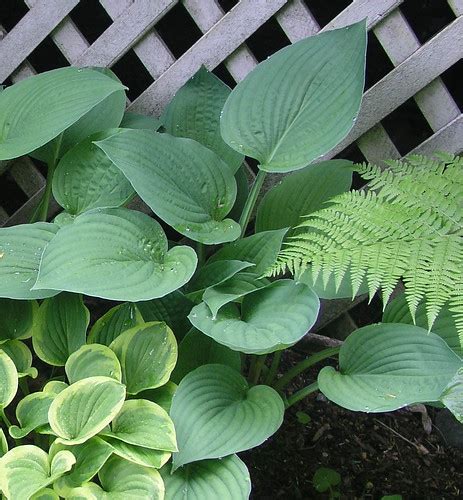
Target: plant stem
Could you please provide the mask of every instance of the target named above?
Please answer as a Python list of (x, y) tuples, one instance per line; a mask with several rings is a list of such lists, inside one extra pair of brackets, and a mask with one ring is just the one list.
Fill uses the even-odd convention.
[(266, 176), (266, 172), (262, 170), (259, 170), (253, 185), (250, 191), (244, 207), (240, 218), (239, 223), (241, 227), (241, 237), (243, 237), (245, 233), (255, 205), (259, 194)]
[(315, 382), (311, 384), (296, 392), (291, 396), (287, 399), (286, 405), (286, 409), (290, 407), (299, 401), (312, 393), (317, 391), (318, 389), (318, 382)]
[(19, 385), (22, 391), (25, 396), (29, 394), (30, 393), (27, 381), (28, 380), (24, 377), (23, 377), (19, 379)]
[(248, 377), (249, 383), (252, 385), (256, 385), (259, 379), (263, 366), (264, 366), (267, 355), (256, 355), (252, 357), (251, 364)]
[(282, 355), (282, 351), (280, 350), (281, 351), (276, 351), (273, 356), (272, 362), (264, 383), (268, 385), (272, 384), (277, 374), (281, 359)]
[(0, 408), (0, 417), (3, 421), (7, 427), (11, 427), (12, 425), (10, 421), (6, 415), (4, 409), (2, 408)]
[(197, 241), (196, 248), (198, 259), (198, 267), (202, 267), (202, 266), (205, 262), (206, 258), (205, 245), (202, 243)]
[(297, 364), (293, 367), (274, 384), (274, 387), (277, 391), (281, 391), (293, 379), (301, 373), (315, 364), (327, 358), (338, 354), (340, 347), (333, 347), (331, 348), (325, 349), (305, 359)]

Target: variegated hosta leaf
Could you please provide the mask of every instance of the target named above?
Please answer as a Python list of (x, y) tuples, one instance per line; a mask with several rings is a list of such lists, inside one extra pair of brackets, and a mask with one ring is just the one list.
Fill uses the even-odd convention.
[(158, 500), (163, 500), (165, 493), (164, 484), (160, 475), (157, 470), (132, 463), (113, 455), (106, 463), (98, 473), (98, 477), (101, 483), (101, 487), (93, 483), (87, 483), (81, 487), (72, 490), (66, 500), (139, 500), (143, 499)]
[(98, 376), (103, 376), (112, 378), (120, 382), (122, 377), (121, 367), (116, 355), (109, 347), (98, 344), (92, 344), (88, 345), (84, 345), (79, 349), (70, 355), (66, 363), (65, 368), (66, 374), (70, 384), (89, 377)]
[(83, 443), (103, 430), (113, 419), (118, 413), (124, 403), (126, 393), (123, 385), (115, 380), (107, 377), (91, 377), (79, 381), (65, 389), (57, 395), (50, 407), (48, 416), (50, 425), (53, 431), (59, 438), (58, 442), (67, 445), (75, 445)]
[(106, 441), (112, 448), (113, 453), (118, 456), (133, 463), (147, 467), (159, 469), (171, 458), (171, 452), (156, 450), (140, 446), (127, 443), (118, 439), (112, 438), (108, 436), (104, 436)]
[(0, 229), (0, 297), (26, 300), (49, 297), (58, 294), (52, 290), (31, 290), (37, 278), (41, 259), (44, 249), (49, 242), (53, 239), (59, 228), (56, 224), (38, 222), (34, 224), (25, 224)]
[(37, 377), (38, 373), (37, 369), (31, 366), (32, 364), (32, 353), (26, 344), (18, 340), (10, 340), (0, 345), (0, 350), (5, 351), (15, 364), (19, 379), (20, 378), (28, 376), (33, 378)]
[(247, 353), (260, 354), (268, 353), (283, 349), (296, 343), (306, 334), (316, 321), (319, 309), (319, 300), (315, 293), (305, 285), (291, 280), (279, 280), (266, 287), (247, 295), (242, 299), (241, 312), (235, 304), (230, 303), (221, 308), (215, 318), (205, 303), (201, 303), (193, 308), (189, 316), (190, 320), (195, 327), (218, 342), (235, 350)]
[(109, 346), (113, 340), (123, 332), (135, 326), (143, 324), (144, 321), (138, 308), (134, 303), (123, 303), (112, 308), (96, 321), (91, 329), (87, 339), (87, 344), (95, 343)]
[(120, 335), (111, 343), (110, 348), (114, 351), (120, 362), (122, 369), (122, 382), (126, 385), (128, 394), (136, 394), (143, 390), (159, 387), (165, 384), (168, 380), (177, 360), (177, 343), (174, 335), (165, 323), (150, 322), (130, 329)]
[(8, 452), (8, 442), (5, 435), (4, 431), (0, 427), (0, 458)]
[(8, 355), (4, 351), (0, 350), (0, 409), (4, 408), (9, 405), (15, 396), (18, 388), (18, 374), (14, 363)]
[(60, 498), (56, 492), (52, 489), (50, 488), (46, 488), (42, 490), (41, 490), (35, 494), (31, 497), (31, 500), (60, 500)]
[(162, 468), (161, 473), (166, 489), (166, 500), (176, 500), (180, 498), (184, 500), (248, 500), (251, 490), (251, 482), (249, 472), (243, 461), (236, 455), (231, 455), (222, 459), (206, 460), (195, 462), (178, 469), (172, 475), (170, 464)]
[[(23, 300), (0, 299), (0, 344), (7, 340), (21, 340), (29, 338), (32, 334), (32, 330), (33, 322), (37, 313), (38, 305), (35, 300), (21, 301)], [(1, 263), (2, 258), (0, 258)]]
[(177, 384), (169, 380), (165, 385), (154, 389), (149, 389), (141, 392), (137, 395), (138, 399), (145, 399), (153, 402), (160, 406), (169, 414), (173, 397), (177, 389)]
[(341, 347), (339, 355), (339, 372), (332, 367), (323, 367), (318, 376), (319, 386), (324, 395), (337, 404), (353, 411), (378, 412), (391, 411), (415, 403), (438, 401), (445, 388), (462, 364), (463, 360), (454, 353), (440, 337), (419, 327), (403, 324), (382, 323), (361, 328), (350, 335)]
[(237, 189), (232, 170), (214, 153), (194, 140), (174, 137), (170, 135), (143, 130), (125, 130), (120, 133), (96, 143), (125, 175), (138, 194), (154, 213), (180, 233), (191, 239), (207, 244), (216, 244), (237, 239), (240, 234), (240, 226), (232, 220), (225, 218), (232, 208), (236, 197)]
[(68, 387), (70, 386), (66, 383), (62, 381), (57, 380), (53, 380), (49, 382), (43, 387), (43, 392), (54, 396), (58, 394)]
[(37, 392), (25, 396), (18, 404), (16, 408), (16, 417), (20, 425), (20, 426), (13, 425), (9, 429), (10, 435), (15, 439), (21, 439), (37, 428), (48, 424), (48, 412), (55, 395), (47, 392)]
[(166, 236), (160, 225), (148, 215), (123, 208), (115, 208), (90, 211), (78, 216), (72, 224), (62, 227), (52, 242), (47, 246), (41, 262), (39, 276), (34, 289), (48, 288), (71, 291), (113, 300), (141, 301), (163, 296), (179, 288), (189, 281), (196, 268), (197, 258), (193, 249), (186, 246), (177, 246), (169, 250)]
[(126, 443), (151, 449), (171, 452), (177, 450), (175, 431), (173, 423), (166, 411), (156, 404), (150, 401), (149, 400), (129, 400), (124, 403), (120, 411), (111, 423), (111, 431), (104, 430), (101, 434), (108, 437), (117, 439)]
[(179, 452), (173, 454), (173, 464), (174, 470), (188, 463), (211, 458), (220, 458), (258, 446), (274, 433), (282, 424), (284, 412), (284, 404), (277, 392), (268, 386), (260, 385), (249, 388), (248, 383), (236, 370), (224, 365), (212, 364), (198, 368), (183, 378), (174, 396), (171, 411), (171, 416), (176, 428)]
[(75, 462), (75, 457), (68, 451), (62, 451), (57, 454), (51, 459), (46, 452), (37, 446), (27, 445), (23, 445), (12, 449), (0, 459), (0, 488), (8, 500), (28, 500), (35, 494), (53, 482), (71, 469)]
[(57, 480), (54, 485), (55, 490), (63, 497), (66, 498), (71, 489), (81, 486), (85, 482), (90, 481), (101, 468), (113, 452), (113, 448), (103, 440), (97, 437), (93, 437), (84, 443), (73, 446), (67, 446), (54, 442), (50, 449), (50, 456), (55, 456), (59, 451), (68, 450), (74, 455), (76, 462), (72, 470)]
[(54, 297), (46, 300), (41, 304), (37, 316), (37, 321), (33, 331), (33, 349), (40, 359), (53, 366), (64, 366), (69, 356), (85, 344), (87, 327), (89, 323), (90, 315), (88, 310), (83, 303), (82, 296), (70, 293), (62, 293)]
[(460, 368), (447, 386), (443, 392), (440, 397), (440, 401), (451, 411), (457, 420), (461, 423), (463, 423), (463, 368)]

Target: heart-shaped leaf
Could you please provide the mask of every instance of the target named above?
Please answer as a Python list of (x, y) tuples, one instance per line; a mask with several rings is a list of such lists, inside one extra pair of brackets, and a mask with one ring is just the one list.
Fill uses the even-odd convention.
[(443, 392), (440, 397), (440, 401), (451, 411), (457, 420), (461, 423), (463, 423), (463, 368), (460, 368), (456, 374), (452, 379)]
[(8, 442), (7, 440), (4, 432), (3, 429), (0, 429), (0, 458), (5, 455), (8, 451)]
[(402, 324), (383, 323), (360, 328), (350, 335), (341, 347), (339, 355), (339, 372), (331, 367), (326, 367), (321, 370), (318, 377), (319, 389), (332, 401), (348, 409), (355, 411), (378, 412), (391, 411), (413, 403), (437, 401), (447, 385), (462, 364), (462, 360), (454, 353), (440, 337), (419, 327)]
[(55, 224), (39, 222), (34, 224), (27, 224), (4, 228), (0, 228), (0, 296), (15, 299), (30, 299), (50, 297), (58, 293), (51, 290), (31, 290), (37, 278), (41, 258), (45, 247), (52, 240), (59, 228)]
[(31, 497), (31, 500), (60, 500), (60, 498), (56, 492), (52, 489), (50, 488), (46, 488), (42, 490), (41, 490), (35, 494)]
[(252, 268), (252, 272), (258, 275), (264, 274), (275, 261), (281, 248), (282, 241), (288, 229), (279, 229), (281, 230), (266, 231), (244, 238), (224, 246), (209, 259), (208, 263), (227, 260), (236, 260), (243, 261), (255, 264), (255, 267)]
[(74, 456), (68, 451), (64, 451), (57, 454), (51, 461), (47, 453), (37, 446), (27, 445), (15, 447), (0, 459), (0, 488), (8, 499), (29, 500), (33, 494), (38, 492), (70, 470), (75, 462)]
[[(419, 304), (415, 313), (415, 323), (412, 318), (406, 298), (404, 294), (400, 294), (386, 306), (382, 321), (386, 323), (397, 323), (416, 324), (417, 326), (428, 329), (428, 324), (425, 301)], [(443, 305), (432, 327), (433, 332), (441, 337), (457, 355), (463, 356), (463, 339), (460, 340), (457, 328), (454, 314), (450, 310), (448, 305)]]
[(67, 474), (58, 479), (54, 485), (55, 490), (66, 499), (71, 489), (75, 488), (92, 479), (101, 468), (113, 452), (113, 448), (101, 438), (93, 437), (84, 443), (73, 446), (67, 446), (54, 442), (49, 450), (52, 457), (61, 451), (68, 450), (74, 455), (76, 462), (72, 470)]
[(126, 395), (124, 386), (113, 379), (105, 377), (91, 377), (79, 381), (65, 389), (57, 395), (50, 407), (48, 417), (51, 428), (59, 438), (58, 442), (67, 445), (74, 445), (83, 443), (103, 430), (113, 419), (121, 409)]
[(49, 382), (43, 387), (43, 392), (49, 394), (54, 395), (54, 396), (58, 394), (68, 387), (70, 386), (66, 383), (62, 381), (57, 380), (53, 380)]
[(260, 64), (233, 90), (224, 106), (221, 122), (221, 133), (226, 143), (236, 150), (259, 161), (261, 169), (271, 172), (287, 172), (304, 167), (317, 158), (326, 153), (343, 139), (351, 129), (359, 110), (364, 86), (366, 43), (366, 22), (362, 21), (356, 24), (307, 38), (282, 49), (266, 61)]
[(207, 244), (216, 244), (237, 239), (240, 234), (240, 226), (231, 219), (224, 219), (233, 206), (236, 196), (236, 183), (229, 167), (214, 153), (195, 141), (144, 130), (125, 130), (118, 134), (96, 143), (125, 175), (144, 202), (163, 220), (180, 233), (194, 240)]
[(148, 116), (130, 112), (126, 112), (123, 117), (120, 128), (135, 129), (143, 129), (157, 131), (161, 126), (161, 122), (156, 118), (152, 116)]
[(178, 361), (172, 374), (171, 379), (177, 384), (189, 373), (200, 366), (208, 364), (221, 364), (229, 366), (239, 372), (241, 369), (241, 357), (238, 351), (234, 351), (223, 345), (216, 342), (212, 339), (194, 328), (192, 328), (179, 345)]
[(173, 423), (166, 411), (156, 404), (150, 401), (144, 400), (127, 400), (122, 407), (122, 408), (111, 424), (111, 431), (103, 431), (102, 435), (117, 439), (126, 443), (151, 449), (171, 452), (177, 450), (175, 431)]
[(0, 299), (0, 345), (3, 341), (10, 340), (20, 340), (29, 338), (32, 334), (32, 327), (34, 319), (38, 309), (38, 305), (36, 301), (32, 300), (25, 301), (8, 299)]
[(33, 333), (33, 344), (34, 350), (40, 359), (53, 366), (64, 366), (69, 356), (85, 344), (87, 327), (89, 323), (90, 315), (80, 295), (68, 293), (62, 293), (52, 298), (47, 299), (41, 304), (37, 316), (37, 321)]
[(122, 368), (122, 381), (126, 385), (128, 394), (136, 394), (145, 389), (160, 387), (168, 381), (171, 373), (175, 366), (177, 359), (177, 343), (174, 335), (165, 323), (157, 323), (153, 322), (137, 326), (119, 335), (110, 346), (118, 358)]
[(301, 217), (309, 214), (326, 206), (329, 199), (350, 189), (352, 181), (352, 162), (345, 160), (331, 160), (312, 165), (285, 177), (275, 186), (266, 193), (257, 210), (256, 223), (256, 232), (297, 226), (302, 221)]
[(0, 409), (4, 408), (9, 405), (15, 396), (18, 388), (18, 374), (14, 363), (8, 355), (4, 351), (0, 350)]
[(89, 377), (100, 376), (110, 377), (120, 382), (122, 378), (122, 373), (120, 364), (117, 357), (109, 347), (97, 344), (91, 344), (89, 345), (84, 345), (70, 355), (67, 361), (65, 367), (66, 374), (70, 384)]
[(111, 342), (123, 332), (135, 326), (143, 324), (144, 321), (136, 305), (132, 303), (124, 303), (110, 309), (110, 310), (97, 320), (91, 329), (87, 339), (87, 344), (95, 343), (109, 346)]
[(179, 498), (186, 500), (248, 500), (251, 490), (251, 482), (247, 466), (235, 455), (231, 455), (222, 459), (216, 460), (205, 460), (189, 464), (177, 470), (171, 475), (169, 464), (160, 471), (166, 488), (166, 500), (175, 500)]
[(216, 153), (231, 169), (234, 174), (243, 162), (244, 156), (227, 145), (223, 140), (220, 133), (220, 116), (225, 102), (231, 91), (222, 81), (202, 66), (199, 71), (178, 91), (165, 110), (161, 120), (166, 132), (174, 136), (194, 139)]
[(10, 435), (15, 439), (21, 439), (37, 428), (42, 426), (48, 424), (48, 411), (54, 398), (53, 394), (42, 392), (37, 392), (25, 396), (18, 404), (16, 410), (16, 417), (21, 427), (14, 425), (9, 428)]
[(247, 382), (236, 370), (224, 365), (211, 364), (200, 367), (190, 373), (182, 380), (174, 397), (171, 412), (177, 433), (179, 452), (173, 455), (173, 466), (174, 470), (181, 466), (195, 461), (212, 458), (219, 458), (258, 446), (274, 433), (282, 424), (284, 412), (284, 404), (277, 392), (270, 387), (261, 385), (249, 388)]
[(132, 463), (113, 455), (105, 464), (99, 472), (98, 475), (101, 485), (101, 487), (93, 483), (87, 483), (83, 486), (72, 490), (66, 500), (82, 500), (86, 499), (99, 500), (119, 499), (130, 500), (150, 499), (151, 500), (163, 500), (165, 493), (164, 484), (160, 475), (157, 470)]
[(0, 350), (4, 351), (11, 359), (14, 362), (19, 378), (29, 376), (33, 378), (37, 377), (38, 373), (37, 369), (32, 366), (32, 353), (26, 344), (17, 340), (10, 340), (0, 345)]
[(196, 254), (192, 248), (184, 246), (177, 246), (168, 251), (166, 237), (160, 225), (150, 217), (142, 213), (122, 208), (116, 208), (87, 212), (77, 217), (72, 225), (64, 226), (45, 250), (40, 267), (39, 277), (34, 289), (47, 288), (77, 292), (114, 300), (127, 300), (131, 301), (146, 300), (163, 296), (183, 286), (193, 275), (197, 262)]
[(147, 467), (159, 469), (170, 459), (172, 453), (165, 451), (152, 449), (127, 443), (118, 439), (105, 436), (105, 439), (112, 448), (114, 454), (130, 462)]
[(305, 285), (291, 280), (279, 280), (266, 287), (256, 291), (244, 297), (241, 307), (241, 313), (236, 305), (230, 303), (223, 307), (215, 317), (204, 302), (193, 308), (189, 316), (191, 323), (198, 329), (218, 342), (235, 350), (251, 354), (261, 354), (268, 353), (283, 349), (296, 343), (306, 334), (316, 321), (319, 309), (319, 300), (315, 293)]
[(98, 140), (102, 140), (116, 133), (118, 129), (112, 129), (89, 137), (75, 146), (64, 155), (57, 167), (53, 177), (53, 194), (58, 203), (70, 214), (77, 215), (92, 208), (113, 207), (118, 207), (126, 203), (134, 194), (134, 190), (123, 174), (93, 142)]
[(166, 323), (172, 330), (178, 340), (182, 339), (190, 329), (191, 325), (187, 318), (187, 316), (194, 305), (181, 291), (176, 291), (161, 298), (149, 301), (137, 303), (137, 306), (146, 322), (161, 321)]
[(0, 93), (0, 159), (8, 159), (17, 157), (28, 153), (47, 143), (69, 127), (110, 95), (125, 88), (120, 83), (100, 72), (89, 69), (83, 69), (72, 67), (68, 67), (46, 72), (19, 82)]

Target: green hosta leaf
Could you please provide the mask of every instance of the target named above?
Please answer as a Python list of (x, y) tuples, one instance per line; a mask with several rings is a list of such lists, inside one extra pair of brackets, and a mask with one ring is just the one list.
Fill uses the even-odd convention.
[(248, 500), (251, 490), (251, 481), (247, 467), (235, 454), (219, 460), (206, 460), (189, 464), (170, 475), (170, 465), (165, 466), (161, 471), (166, 489), (166, 500), (176, 500), (180, 498), (184, 500)]
[(238, 222), (244, 207), (249, 194), (249, 182), (246, 167), (242, 165), (235, 174), (235, 180), (237, 184), (237, 193), (235, 202), (232, 209), (228, 215), (229, 217)]
[(244, 155), (239, 153), (227, 145), (223, 140), (220, 133), (220, 116), (225, 102), (231, 91), (223, 82), (204, 67), (201, 67), (199, 71), (177, 92), (165, 111), (161, 119), (166, 132), (174, 136), (194, 139), (216, 153), (230, 168), (233, 173), (237, 171), (244, 159)]
[(132, 303), (124, 303), (112, 308), (100, 318), (95, 323), (91, 329), (87, 340), (87, 344), (96, 343), (109, 346), (113, 340), (123, 332), (135, 326), (143, 324), (144, 321), (136, 305)]
[(270, 281), (264, 278), (260, 278), (252, 273), (240, 272), (222, 284), (216, 285), (207, 289), (204, 293), (202, 298), (212, 313), (213, 317), (216, 316), (220, 308), (228, 303), (235, 301), (255, 291), (270, 285)]
[(87, 483), (83, 486), (72, 490), (66, 500), (139, 500), (143, 499), (158, 500), (163, 500), (165, 494), (163, 481), (158, 471), (152, 468), (145, 467), (127, 461), (116, 456), (112, 456), (106, 463), (98, 473), (101, 487), (93, 483)]
[(188, 320), (187, 316), (194, 305), (181, 291), (176, 291), (161, 298), (149, 301), (137, 303), (137, 306), (146, 322), (159, 321), (165, 322), (173, 331), (178, 340), (182, 339), (190, 329), (191, 325)]
[[(455, 316), (449, 309), (448, 305), (444, 305), (441, 309), (432, 327), (432, 331), (443, 339), (455, 353), (462, 357), (463, 354), (463, 339), (459, 338), (458, 332), (455, 320)], [(404, 294), (400, 294), (386, 306), (383, 316), (383, 322), (388, 323), (399, 323), (414, 324), (407, 301)], [(418, 305), (415, 315), (415, 324), (420, 327), (428, 329), (428, 324), (425, 301)]]
[(179, 345), (179, 359), (171, 377), (174, 382), (178, 383), (189, 373), (200, 366), (213, 363), (227, 365), (239, 372), (241, 369), (241, 355), (236, 351), (234, 351), (223, 345), (216, 342), (211, 338), (193, 328), (185, 337)]
[(168, 381), (171, 373), (175, 366), (177, 359), (177, 342), (171, 330), (163, 323), (156, 323), (152, 322), (135, 327), (123, 333), (114, 340), (110, 347), (116, 354), (121, 364), (122, 370), (122, 381), (126, 385), (128, 394), (136, 394), (145, 389), (160, 387)]
[(321, 467), (315, 471), (312, 481), (315, 489), (321, 493), (328, 491), (331, 487), (335, 487), (339, 485), (341, 481), (341, 477), (338, 472), (329, 468)]
[(240, 234), (240, 226), (231, 219), (224, 219), (234, 205), (237, 187), (232, 173), (225, 163), (215, 154), (195, 141), (142, 130), (126, 130), (116, 135), (96, 143), (125, 175), (145, 203), (163, 220), (183, 235), (206, 244), (216, 244), (237, 239)]
[(20, 341), (16, 340), (11, 340), (0, 344), (0, 350), (4, 351), (11, 358), (15, 365), (19, 378), (29, 376), (33, 378), (37, 377), (38, 373), (37, 369), (32, 366), (32, 354), (27, 345)]
[(306, 334), (316, 321), (319, 309), (319, 300), (315, 293), (305, 285), (291, 280), (279, 280), (266, 287), (244, 297), (240, 312), (237, 306), (229, 303), (220, 310), (215, 318), (204, 302), (194, 307), (189, 316), (191, 323), (198, 329), (218, 342), (238, 351), (255, 354), (261, 354), (268, 353), (283, 349), (296, 343)]
[(0, 428), (0, 458), (5, 455), (8, 451), (8, 443), (4, 432), (3, 429)]
[(34, 224), (27, 224), (4, 228), (0, 228), (0, 296), (15, 299), (32, 299), (49, 297), (58, 293), (50, 290), (31, 290), (36, 280), (42, 255), (45, 247), (52, 240), (59, 228), (55, 224), (39, 222)]
[(200, 298), (205, 289), (224, 282), (242, 270), (250, 267), (254, 267), (254, 264), (237, 260), (223, 260), (215, 262), (209, 263), (200, 269), (187, 286), (188, 296), (190, 298)]
[(89, 69), (83, 69), (72, 67), (68, 67), (51, 71), (23, 80), (0, 93), (0, 159), (10, 159), (29, 153), (52, 140), (113, 93), (122, 91), (124, 87), (118, 82), (100, 72)]
[(70, 386), (66, 383), (62, 381), (57, 380), (53, 380), (49, 382), (43, 387), (43, 392), (49, 394), (54, 395), (54, 396), (58, 394), (68, 387)]
[(166, 237), (160, 225), (145, 214), (122, 208), (116, 208), (88, 212), (77, 217), (74, 223), (61, 229), (44, 253), (35, 289), (50, 288), (77, 292), (113, 300), (127, 300), (132, 301), (145, 300), (163, 296), (183, 286), (193, 275), (197, 262), (196, 254), (192, 248), (184, 246), (177, 246), (168, 251)]
[(8, 299), (0, 299), (0, 344), (6, 340), (20, 340), (29, 338), (32, 334), (32, 327), (35, 316), (37, 312), (38, 306), (37, 302), (33, 300), (24, 301)]
[(122, 373), (120, 364), (117, 357), (109, 347), (97, 344), (92, 344), (88, 345), (84, 345), (70, 355), (66, 363), (65, 368), (66, 374), (70, 384), (89, 377), (98, 376), (103, 376), (112, 378), (120, 382), (122, 378)]
[(118, 414), (111, 423), (111, 431), (103, 431), (102, 435), (117, 439), (126, 443), (151, 449), (171, 452), (177, 450), (175, 431), (173, 423), (166, 411), (156, 404), (149, 400), (127, 400)]
[(443, 392), (439, 398), (442, 402), (453, 414), (457, 420), (461, 423), (463, 423), (463, 368), (460, 368), (456, 374), (452, 379)]
[(130, 112), (126, 112), (123, 117), (122, 121), (120, 125), (121, 128), (136, 129), (146, 129), (156, 131), (161, 127), (161, 122), (156, 117), (150, 116), (142, 115)]
[(12, 500), (28, 500), (35, 494), (53, 482), (68, 471), (69, 471), (75, 462), (75, 458), (70, 452), (66, 451), (60, 452), (51, 461), (46, 452), (36, 446), (28, 445), (24, 445), (11, 449), (0, 461), (0, 487), (6, 497)]
[(34, 350), (40, 359), (51, 365), (58, 366), (64, 366), (69, 356), (86, 343), (86, 333), (90, 317), (89, 312), (83, 303), (82, 297), (76, 294), (62, 293), (55, 297), (45, 300), (41, 305), (38, 312), (36, 324), (33, 333), (33, 344)]
[(265, 195), (258, 208), (256, 220), (256, 232), (290, 227), (294, 227), (301, 222), (301, 217), (325, 207), (328, 200), (337, 195), (349, 190), (352, 182), (352, 175), (351, 162), (346, 160), (332, 160), (309, 166), (300, 171), (285, 177)]
[(174, 397), (171, 412), (177, 433), (179, 452), (173, 455), (173, 466), (174, 470), (183, 465), (196, 461), (211, 458), (219, 458), (255, 447), (262, 443), (278, 429), (283, 422), (284, 404), (277, 392), (270, 387), (261, 385), (249, 388), (245, 379), (236, 371), (228, 366), (212, 364), (200, 367), (190, 373), (182, 380)]
[(102, 140), (116, 133), (118, 129), (112, 129), (89, 137), (75, 146), (63, 156), (56, 169), (53, 179), (53, 194), (58, 203), (70, 214), (77, 215), (92, 208), (111, 207), (118, 207), (126, 203), (134, 194), (133, 188), (118, 168), (114, 166), (107, 156), (93, 142), (97, 140)]
[(342, 345), (339, 356), (339, 373), (333, 367), (326, 367), (321, 370), (318, 377), (319, 389), (332, 401), (348, 409), (355, 411), (380, 412), (391, 411), (413, 403), (437, 401), (443, 391), (462, 363), (461, 359), (454, 353), (440, 337), (421, 328), (409, 325), (384, 323), (361, 328), (350, 335)]
[(41, 490), (35, 494), (31, 497), (31, 500), (59, 500), (60, 497), (58, 495), (54, 490), (49, 488), (44, 488), (46, 489)]
[[(90, 135), (100, 131), (116, 127), (120, 124), (124, 111), (126, 103), (126, 98), (124, 90), (119, 90), (111, 94), (89, 111), (57, 137), (42, 147), (32, 152), (31, 156), (47, 163), (55, 162), (56, 158), (61, 158), (67, 151)], [(106, 68), (90, 68), (107, 76), (120, 83), (120, 81), (110, 69)]]
[(177, 388), (177, 384), (170, 381), (166, 384), (156, 389), (149, 389), (138, 394), (138, 399), (146, 399), (155, 403), (162, 407), (165, 411), (169, 413), (170, 411), (172, 400)]
[(242, 239), (224, 246), (207, 261), (209, 263), (226, 260), (238, 260), (256, 264), (252, 269), (252, 272), (258, 275), (264, 274), (275, 261), (281, 248), (282, 242), (287, 230), (286, 228), (278, 230), (262, 232)]
[(224, 107), (221, 122), (221, 132), (225, 142), (238, 151), (259, 161), (261, 169), (271, 172), (287, 172), (304, 167), (317, 158), (326, 153), (341, 141), (351, 129), (359, 110), (364, 86), (366, 39), (366, 28), (365, 21), (356, 24), (310, 37), (284, 48), (259, 65), (233, 90)]
[(77, 382), (65, 389), (56, 396), (49, 410), (49, 423), (55, 434), (59, 436), (58, 442), (67, 445), (73, 445), (83, 443), (103, 430), (113, 419), (121, 409), (125, 398), (125, 387), (115, 380), (105, 377), (92, 377)]
[(67, 474), (58, 479), (54, 486), (55, 490), (66, 499), (71, 489), (75, 488), (92, 479), (95, 474), (101, 469), (113, 452), (113, 448), (101, 438), (93, 437), (84, 443), (73, 446), (67, 446), (54, 442), (50, 449), (50, 455), (54, 457), (59, 451), (68, 450), (75, 456), (76, 462), (72, 470)]
[(113, 449), (113, 453), (118, 456), (133, 463), (147, 467), (159, 469), (170, 459), (171, 453), (166, 451), (149, 449), (145, 447), (133, 445), (117, 439), (108, 437), (105, 437), (106, 441), (110, 444)]
[(0, 350), (0, 409), (4, 408), (9, 405), (15, 396), (18, 388), (18, 374), (14, 363), (8, 355), (4, 351)]
[(15, 439), (21, 439), (37, 428), (48, 424), (48, 411), (55, 395), (43, 392), (37, 392), (25, 396), (18, 404), (16, 410), (16, 417), (20, 425), (19, 427), (15, 425), (11, 426), (9, 430), (11, 436)]

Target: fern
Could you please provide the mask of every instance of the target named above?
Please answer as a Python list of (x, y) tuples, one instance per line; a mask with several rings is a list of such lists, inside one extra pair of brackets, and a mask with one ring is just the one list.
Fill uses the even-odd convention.
[(370, 297), (380, 288), (385, 305), (399, 280), (403, 279), (407, 301), (413, 318), (419, 303), (425, 298), (429, 329), (431, 328), (442, 306), (448, 302), (453, 313), (461, 336), (463, 332), (463, 158), (440, 154), (434, 159), (421, 156), (411, 156), (402, 161), (389, 161), (385, 171), (374, 165), (362, 164), (354, 167), (369, 183), (366, 190), (348, 192), (332, 199), (329, 207), (311, 214), (298, 226), (299, 232), (286, 242), (269, 274), (274, 275), (288, 270), (297, 275), (311, 265), (315, 280), (321, 272), (325, 284), (332, 274), (338, 287), (348, 270), (350, 271), (354, 296), (365, 279), (368, 285)]

